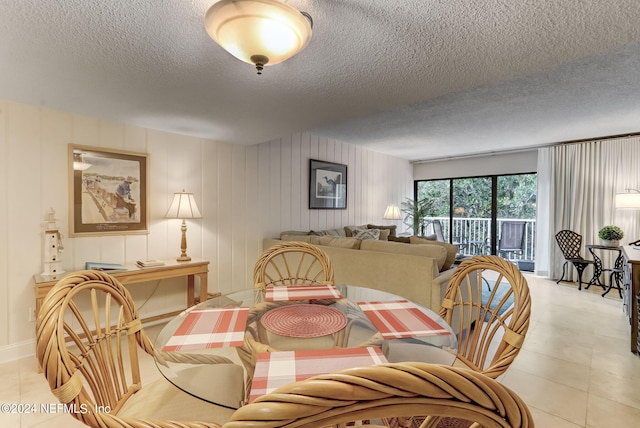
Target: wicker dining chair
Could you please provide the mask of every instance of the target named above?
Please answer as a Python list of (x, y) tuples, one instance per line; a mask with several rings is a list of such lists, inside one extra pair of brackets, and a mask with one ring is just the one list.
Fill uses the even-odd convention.
[[(495, 378), (504, 373), (519, 352), (528, 329), (531, 310), (531, 301), (527, 281), (515, 265), (498, 256), (476, 256), (463, 262), (456, 268), (448, 285), (439, 314), (446, 322), (454, 327), (458, 337), (457, 359), (465, 365), (490, 377)], [(491, 291), (483, 293), (483, 278), (492, 283)]]
[[(130, 294), (117, 279), (101, 271), (88, 270), (73, 273), (59, 281), (46, 296), (37, 318), (37, 358), (54, 396), (71, 410), (70, 415), (91, 427), (126, 428), (191, 428), (217, 427), (229, 418), (233, 410), (207, 403), (182, 391), (164, 379), (142, 386), (138, 348), (165, 361), (180, 361), (179, 354), (156, 352), (144, 330)], [(231, 361), (215, 361), (210, 362), (229, 363), (229, 377), (237, 380), (238, 391), (228, 391), (243, 398), (243, 368)], [(211, 379), (212, 384), (221, 380)]]
[[(514, 264), (498, 256), (476, 256), (461, 263), (454, 272), (448, 285), (439, 314), (457, 332), (458, 346), (456, 364), (475, 371), (494, 379), (505, 372), (519, 352), (529, 326), (531, 303), (528, 285), (524, 277)], [(451, 418), (437, 418), (429, 417), (426, 422), (426, 427), (450, 428), (467, 427), (471, 426), (467, 421)], [(485, 280), (492, 283), (491, 289), (483, 294), (483, 284)], [(414, 422), (413, 427), (423, 426)]]
[(258, 398), (252, 403), (237, 410), (222, 428), (235, 428), (258, 427), (264, 428), (289, 427), (294, 428), (345, 427), (353, 421), (370, 421), (369, 427), (380, 426), (381, 420), (387, 418), (409, 418), (413, 416), (454, 416), (474, 423), (473, 427), (496, 428), (534, 428), (534, 423), (531, 413), (521, 398), (515, 393), (495, 380), (473, 370), (440, 365), (414, 362), (406, 362), (348, 369), (289, 384)]
[(318, 247), (309, 243), (294, 241), (288, 241), (273, 246), (264, 251), (254, 266), (254, 287), (264, 291), (268, 285), (294, 285), (317, 284), (334, 284), (334, 275), (330, 260), (326, 253)]
[[(327, 254), (317, 246), (308, 243), (296, 241), (288, 241), (275, 245), (264, 251), (254, 266), (254, 285), (257, 295), (257, 303), (253, 305), (249, 312), (244, 342), (242, 346), (235, 348), (247, 372), (246, 395), (250, 392), (257, 356), (261, 352), (273, 352), (278, 350), (278, 345), (270, 342), (269, 335), (260, 321), (263, 314), (280, 305), (277, 303), (261, 301), (267, 286), (326, 284), (334, 284), (334, 275), (330, 260)], [(320, 340), (333, 340), (335, 345), (340, 345), (345, 335), (341, 332), (329, 338), (316, 338)]]
[(559, 283), (564, 280), (567, 265), (570, 263), (574, 265), (578, 274), (579, 291), (581, 290), (583, 273), (587, 266), (594, 264), (594, 261), (586, 259), (581, 256), (582, 236), (574, 231), (568, 230), (561, 230), (555, 235), (557, 243), (563, 255), (564, 259), (562, 275), (560, 279), (555, 283)]

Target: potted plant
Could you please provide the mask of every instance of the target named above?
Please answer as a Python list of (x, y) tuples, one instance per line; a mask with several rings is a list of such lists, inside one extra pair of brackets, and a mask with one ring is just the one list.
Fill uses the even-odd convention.
[(433, 202), (425, 198), (421, 200), (415, 201), (411, 198), (406, 198), (406, 201), (401, 203), (401, 210), (405, 216), (403, 222), (407, 225), (411, 227), (414, 235), (420, 236), (424, 236), (425, 231), (427, 224), (424, 217), (426, 217), (432, 208)]
[(616, 247), (620, 245), (619, 241), (623, 238), (624, 234), (622, 230), (618, 227), (613, 225), (609, 225), (603, 227), (598, 233), (599, 238), (602, 240), (602, 245), (610, 246), (614, 246)]

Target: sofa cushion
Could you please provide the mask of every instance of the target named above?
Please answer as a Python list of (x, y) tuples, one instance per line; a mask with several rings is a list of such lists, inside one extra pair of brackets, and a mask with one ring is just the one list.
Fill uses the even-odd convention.
[(284, 231), (280, 233), (280, 239), (284, 239), (282, 237), (286, 235), (288, 236), (292, 235), (301, 236), (309, 235), (310, 234), (309, 231), (297, 231), (294, 230), (290, 231)]
[(439, 270), (442, 271), (447, 257), (446, 249), (440, 246), (432, 245), (407, 245), (403, 243), (377, 240), (363, 240), (360, 246), (360, 250), (374, 251), (427, 257), (435, 259)]
[(379, 240), (380, 236), (380, 230), (378, 229), (356, 229), (354, 234), (353, 237), (357, 239), (364, 240)]
[(396, 230), (397, 226), (395, 225), (379, 225), (367, 224), (367, 229), (372, 229), (389, 230), (389, 236), (396, 236)]
[(416, 236), (410, 236), (410, 244), (423, 244), (435, 246), (439, 246), (445, 249), (447, 254), (445, 262), (441, 269), (441, 271), (447, 270), (451, 268), (456, 259), (456, 255), (458, 252), (458, 246), (444, 242), (428, 240), (428, 239)]
[(320, 237), (319, 236), (311, 235), (281, 235), (280, 239), (283, 241), (295, 241), (304, 242), (317, 245)]
[(360, 249), (361, 240), (354, 238), (339, 237), (329, 236), (320, 236), (317, 245), (320, 245), (336, 247), (351, 249)]
[(362, 229), (366, 230), (367, 228), (366, 224), (361, 226), (345, 226), (344, 228), (346, 237), (353, 237), (354, 235), (354, 231), (360, 229)]
[(343, 227), (339, 228), (329, 229), (317, 231), (312, 231), (308, 234), (314, 235), (321, 236), (329, 236), (346, 237), (346, 235), (345, 231)]

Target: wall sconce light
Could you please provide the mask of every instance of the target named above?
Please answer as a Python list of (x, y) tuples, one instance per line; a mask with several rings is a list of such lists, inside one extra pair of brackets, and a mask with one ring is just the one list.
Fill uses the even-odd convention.
[(210, 37), (224, 49), (240, 60), (256, 66), (257, 74), (262, 74), (264, 65), (274, 65), (284, 61), (302, 51), (312, 38), (312, 18), (305, 12), (301, 12), (290, 6), (275, 0), (221, 0), (210, 7), (206, 13), (205, 20), (205, 27)]
[[(640, 190), (628, 188), (626, 188), (624, 193), (617, 193), (615, 196), (615, 205), (616, 209), (640, 209)], [(634, 191), (636, 193), (630, 193)]]
[(181, 245), (181, 255), (175, 260), (180, 261), (189, 261), (192, 259), (186, 253), (187, 247), (186, 234), (187, 228), (185, 219), (201, 218), (202, 217), (196, 204), (193, 193), (188, 193), (184, 191), (175, 193), (173, 200), (165, 216), (167, 218), (182, 219), (181, 232), (182, 232)]
[(388, 220), (401, 220), (402, 218), (400, 211), (398, 207), (398, 206), (392, 204), (387, 206), (385, 212), (383, 216), (383, 219)]

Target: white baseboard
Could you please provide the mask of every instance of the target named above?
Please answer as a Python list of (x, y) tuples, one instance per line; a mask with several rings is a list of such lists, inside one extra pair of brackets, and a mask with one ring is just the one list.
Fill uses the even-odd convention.
[(30, 357), (30, 356), (35, 357), (35, 339), (31, 339), (25, 341), (0, 347), (0, 364), (5, 363), (23, 358)]

